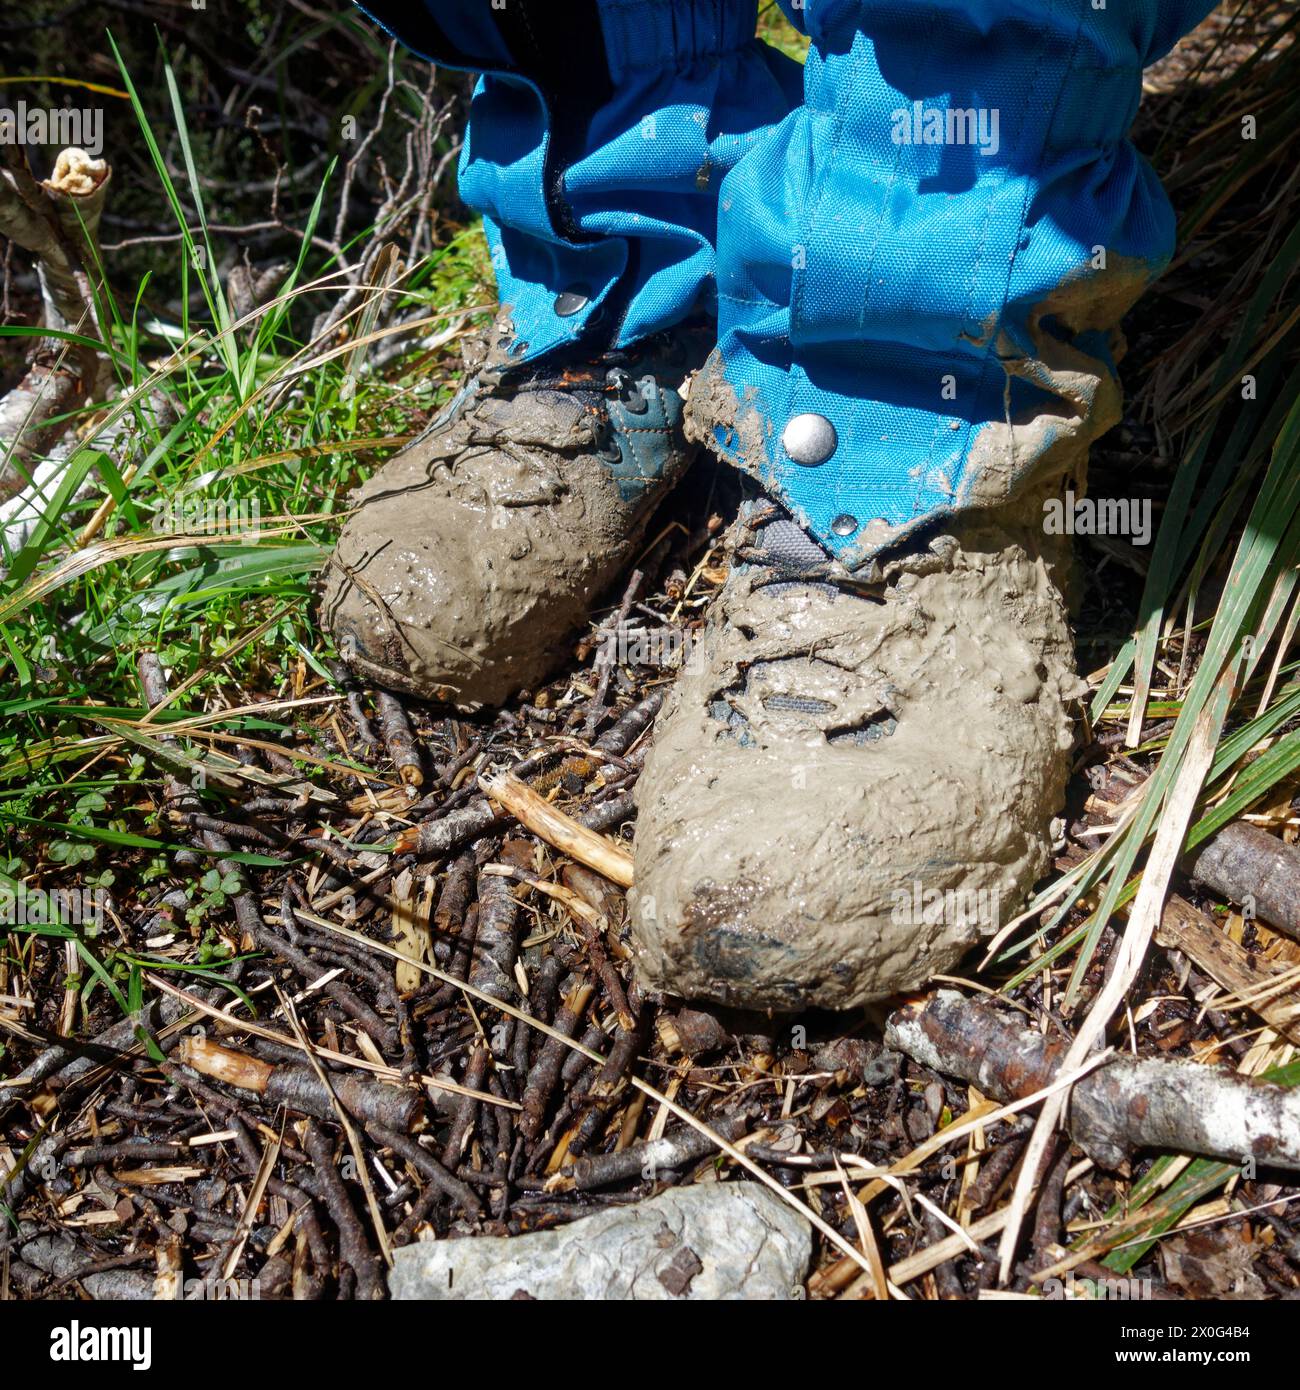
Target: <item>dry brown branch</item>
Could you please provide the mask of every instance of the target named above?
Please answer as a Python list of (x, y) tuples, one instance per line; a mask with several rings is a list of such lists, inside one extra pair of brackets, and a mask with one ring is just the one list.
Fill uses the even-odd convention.
[[(329, 1092), (310, 1067), (290, 1064), (272, 1067), (250, 1056), (200, 1037), (191, 1036), (183, 1039), (177, 1054), (178, 1060), (201, 1074), (264, 1095), (269, 1102), (305, 1114), (328, 1120), (336, 1118)], [(339, 1073), (330, 1077), (330, 1085), (342, 1106), (364, 1122), (373, 1121), (408, 1132), (419, 1116), (423, 1105), (418, 1092)]]
[(549, 1191), (590, 1190), (628, 1179), (640, 1177), (655, 1181), (660, 1170), (671, 1170), (706, 1156), (718, 1147), (716, 1136), (734, 1142), (746, 1132), (746, 1121), (741, 1117), (731, 1117), (715, 1122), (712, 1136), (692, 1127), (682, 1126), (658, 1139), (642, 1142), (618, 1151), (578, 1159), (571, 1167), (562, 1169), (547, 1181)]
[(379, 721), (381, 735), (402, 783), (410, 787), (418, 787), (423, 784), (424, 778), (415, 737), (405, 710), (397, 698), (385, 691), (376, 691), (375, 706)]

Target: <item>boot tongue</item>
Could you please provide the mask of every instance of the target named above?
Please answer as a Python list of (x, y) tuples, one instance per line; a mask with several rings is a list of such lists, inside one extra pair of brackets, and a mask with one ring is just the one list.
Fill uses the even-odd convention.
[[(729, 725), (742, 745), (753, 743), (751, 718), (773, 723), (789, 734), (802, 730), (814, 736), (819, 733), (829, 744), (865, 744), (890, 735), (896, 726), (893, 714), (862, 679), (819, 657), (815, 642), (810, 650), (806, 635), (791, 630), (788, 653), (780, 650), (782, 642), (765, 641), (766, 654), (745, 665), (733, 697), (712, 702), (712, 717)], [(841, 567), (790, 517), (780, 514), (771, 503), (759, 502), (748, 511), (742, 522), (747, 532), (736, 549), (737, 566), (753, 576), (755, 597), (761, 593), (784, 607), (788, 602), (799, 606), (801, 594), (815, 595), (814, 605), (864, 602), (832, 581)]]
[(835, 567), (831, 556), (792, 519), (771, 502), (765, 500), (744, 504), (740, 517), (740, 531), (733, 559), (739, 571), (757, 570), (756, 581), (759, 586), (779, 592), (788, 585), (811, 586), (829, 593), (833, 586), (825, 582)]
[(826, 567), (829, 556), (804, 530), (788, 517), (778, 517), (760, 527), (757, 533), (755, 563), (768, 563), (793, 577)]

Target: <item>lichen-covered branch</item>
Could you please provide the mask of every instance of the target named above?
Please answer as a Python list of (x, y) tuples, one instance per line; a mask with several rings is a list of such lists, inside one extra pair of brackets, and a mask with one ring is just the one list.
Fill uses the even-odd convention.
[(1300, 938), (1300, 848), (1247, 822), (1239, 821), (1226, 826), (1203, 845), (1188, 862), (1188, 874), (1229, 900), (1239, 903), (1268, 924), (1293, 937)]
[[(1157, 1149), (1211, 1156), (1240, 1164), (1252, 1159), (1262, 1166), (1300, 1171), (1300, 1091), (1252, 1081), (1209, 1065), (1177, 1060), (1138, 1060), (1125, 1055), (1098, 1067), (1073, 1086), (1066, 1115), (1069, 1132), (1080, 1148), (1104, 1168), (1123, 1170), (1138, 1149)], [(1009, 1019), (986, 1004), (970, 1001), (953, 991), (942, 991), (891, 1014), (886, 1031), (887, 1044), (933, 1070), (964, 1079), (1001, 1102), (1015, 1101), (1051, 1084), (1068, 1050), (1067, 1040), (1048, 1038)]]

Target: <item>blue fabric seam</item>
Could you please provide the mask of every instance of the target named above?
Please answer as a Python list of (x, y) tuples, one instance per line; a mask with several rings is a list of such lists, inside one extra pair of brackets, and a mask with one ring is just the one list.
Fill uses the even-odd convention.
[[(973, 302), (988, 241), (993, 213), (999, 191), (1005, 187), (1007, 179), (1005, 173), (984, 206), (979, 245), (967, 291), (964, 324), (973, 320)], [(918, 474), (911, 509), (913, 519), (925, 513), (921, 498), (927, 489), (926, 481), (933, 472), (935, 451), (944, 426), (951, 417), (937, 416), (925, 464)], [(970, 413), (975, 416), (990, 384), (991, 369), (996, 358), (995, 350), (1000, 327), (999, 323), (992, 326), (985, 348)], [(1018, 116), (1017, 141), (1023, 132), (1033, 97), (1038, 87), (1048, 47), (1045, 37), (1039, 47), (1031, 78), (1027, 85)], [(1005, 313), (1012, 270), (1028, 204), (1023, 198), (1015, 238), (1003, 281), (1000, 316)], [(958, 475), (951, 480), (954, 491), (960, 488), (964, 473), (964, 464), (974, 440), (974, 420), (968, 420), (964, 429), (958, 468), (954, 470)], [(1055, 7), (1057, 0), (1049, 0), (1049, 5)]]
[[(883, 224), (902, 170), (903, 158), (903, 146), (897, 144), (888, 180), (877, 214), (873, 240), (867, 259), (858, 320), (859, 328), (864, 330), (872, 280), (883, 231)], [(938, 21), (938, 9), (930, 11), (923, 41), (917, 43), (911, 85), (915, 86), (931, 36)], [(838, 514), (844, 506), (844, 495), (847, 485), (847, 470), (842, 470), (836, 481), (834, 504), (831, 509), (832, 514)], [(843, 82), (842, 87), (849, 89), (851, 84)], [(916, 503), (915, 496), (911, 504), (914, 510)], [(899, 492), (907, 490), (900, 486)]]

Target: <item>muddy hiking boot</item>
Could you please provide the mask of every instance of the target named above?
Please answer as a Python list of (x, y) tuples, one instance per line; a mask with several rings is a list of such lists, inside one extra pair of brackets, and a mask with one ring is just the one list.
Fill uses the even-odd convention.
[(632, 925), (643, 982), (651, 989), (738, 1006), (793, 1012), (811, 1006), (840, 1009), (919, 987), (1021, 908), (1025, 892), (1049, 864), (1049, 822), (1062, 803), (1073, 740), (1068, 704), (1081, 693), (1062, 588), (1068, 541), (1043, 535), (1041, 490), (1010, 509), (969, 514), (918, 551), (874, 565), (865, 578), (838, 565), (771, 502), (761, 502), (741, 521), (734, 566), (656, 724), (654, 744), (639, 782)]
[(693, 447), (683, 437), (681, 383), (706, 355), (711, 339), (707, 332), (684, 327), (592, 360), (562, 359), (520, 368), (503, 349), (514, 336), (500, 319), (478, 368), (450, 405), (419, 439), (381, 467), (350, 499), (357, 509), (342, 529), (327, 571), (321, 614), (347, 663), (361, 676), (386, 688), (463, 707), (500, 703), (547, 678), (568, 654), (567, 641), (634, 554), (653, 510), (689, 465)]

